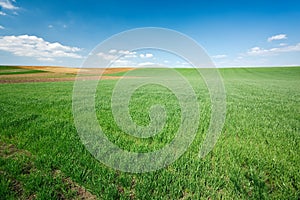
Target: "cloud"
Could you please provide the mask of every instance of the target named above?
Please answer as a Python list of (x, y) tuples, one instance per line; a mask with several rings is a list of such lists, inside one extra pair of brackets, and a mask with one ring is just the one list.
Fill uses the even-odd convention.
[(125, 56), (123, 57), (128, 58), (136, 58), (137, 56), (136, 57), (136, 52), (134, 52), (126, 50), (121, 50), (120, 49), (119, 54), (125, 54)]
[(269, 41), (267, 42), (272, 42), (274, 40), (280, 40), (287, 39), (287, 35), (285, 34), (280, 34), (272, 36), (267, 39)]
[(136, 52), (131, 52), (123, 57), (127, 58), (136, 58), (137, 57)]
[(139, 63), (138, 66), (151, 66), (156, 65), (156, 63), (150, 62), (142, 62), (144, 63)]
[(289, 44), (285, 43), (280, 43), (279, 46), (287, 46)]
[(112, 49), (108, 52), (112, 54), (118, 53), (117, 52), (117, 50), (116, 49)]
[(131, 66), (135, 65), (135, 63), (129, 60), (123, 59), (119, 59), (115, 61), (114, 62), (112, 65), (112, 67), (120, 67), (121, 66), (122, 67), (127, 66)]
[(149, 53), (145, 53), (147, 54), (140, 54), (140, 57), (143, 58), (152, 58), (153, 56), (153, 54)]
[(105, 60), (112, 61), (119, 57), (119, 56), (123, 56), (125, 58), (136, 58), (137, 56), (136, 57), (136, 52), (132, 52), (127, 50), (120, 50), (112, 49), (108, 51), (108, 53), (101, 52), (96, 55), (100, 56), (100, 57)]
[(278, 47), (278, 48), (265, 49), (258, 47), (254, 47), (250, 49), (247, 53), (247, 55), (254, 56), (263, 56), (276, 55), (280, 53), (292, 52), (296, 52), (300, 51), (300, 43), (299, 43), (295, 45), (294, 45)]
[(0, 11), (0, 15), (4, 16), (8, 15), (4, 12)]
[[(20, 9), (18, 7), (14, 6), (12, 2), (9, 0), (0, 0), (0, 7), (2, 7), (4, 9), (11, 10), (15, 10)], [(15, 2), (14, 0), (13, 2)]]
[(226, 58), (228, 56), (223, 54), (222, 55), (218, 55), (212, 56), (212, 58), (221, 59), (222, 58)]
[(97, 54), (99, 57), (105, 60), (111, 61), (117, 58), (117, 56), (116, 55), (108, 54), (101, 52)]
[(52, 59), (61, 57), (70, 58), (81, 58), (83, 57), (77, 53), (82, 50), (76, 47), (72, 47), (63, 45), (57, 42), (51, 43), (46, 41), (42, 38), (35, 36), (23, 35), (18, 36), (0, 36), (0, 50), (5, 51), (12, 53), (17, 56), (32, 57), (45, 61), (46, 60), (50, 61)]
[(51, 28), (49, 29), (53, 28), (53, 25), (48, 25), (48, 28)]
[(44, 61), (51, 62), (56, 60), (52, 58), (37, 58), (37, 60), (42, 61)]
[(122, 54), (129, 54), (131, 52), (127, 50), (119, 50), (119, 52), (117, 53)]
[(0, 29), (2, 30), (6, 28), (0, 25)]

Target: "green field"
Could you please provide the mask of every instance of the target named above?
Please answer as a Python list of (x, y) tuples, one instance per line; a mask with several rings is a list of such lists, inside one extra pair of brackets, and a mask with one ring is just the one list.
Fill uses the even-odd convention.
[(5, 75), (22, 74), (27, 74), (38, 73), (42, 73), (46, 71), (40, 70), (33, 70), (23, 69), (19, 67), (11, 66), (0, 66), (0, 75)]
[[(194, 69), (178, 69), (189, 81), (196, 92), (200, 107), (200, 125), (195, 139), (187, 152), (171, 165), (158, 171), (138, 174), (120, 172), (106, 166), (92, 156), (81, 142), (75, 127), (72, 111), (72, 100), (73, 82), (52, 82), (0, 84), (0, 199), (35, 199), (66, 199), (79, 198), (118, 199), (277, 199), (300, 199), (300, 67), (281, 68), (254, 68), (220, 69), (226, 90), (227, 106), (226, 120), (220, 137), (214, 149), (204, 158), (198, 157), (200, 147), (208, 127), (211, 113), (209, 93), (203, 81), (198, 82), (199, 78)], [(117, 80), (104, 80), (99, 87), (95, 105), (99, 122), (109, 139), (127, 151), (139, 151), (146, 152), (161, 148), (172, 140), (180, 119), (180, 111), (176, 97), (164, 87), (155, 85), (143, 86), (136, 91), (130, 103), (130, 113), (137, 124), (146, 125), (150, 122), (147, 109), (157, 103), (165, 105), (167, 109), (167, 123), (162, 132), (149, 139), (138, 139), (123, 133), (115, 123), (110, 107), (112, 91)]]

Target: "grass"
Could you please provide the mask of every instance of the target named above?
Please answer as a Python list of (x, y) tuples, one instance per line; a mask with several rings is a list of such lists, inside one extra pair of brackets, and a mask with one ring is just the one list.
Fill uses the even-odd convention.
[(123, 76), (128, 72), (126, 71), (122, 72), (119, 72), (107, 74), (103, 74), (103, 76)]
[(20, 74), (24, 74), (41, 73), (45, 72), (47, 71), (40, 70), (36, 70), (24, 69), (19, 67), (13, 66), (0, 66), (0, 76), (3, 75), (9, 75)]
[[(220, 72), (224, 80), (227, 98), (227, 110), (226, 121), (221, 135), (214, 149), (203, 159), (198, 159), (198, 151), (208, 126), (211, 106), (208, 92), (203, 81), (198, 82), (198, 75), (191, 69), (178, 69), (189, 81), (195, 90), (200, 104), (200, 124), (196, 138), (186, 153), (168, 167), (154, 172), (138, 174), (126, 173), (114, 170), (94, 159), (81, 143), (74, 124), (72, 110), (72, 98), (73, 82), (0, 84), (0, 146), (0, 198), (5, 199), (24, 198), (53, 199), (62, 198), (69, 199), (84, 195), (101, 199), (263, 199), (300, 199), (300, 193), (300, 86), (300, 67), (287, 68), (221, 69)], [(110, 107), (111, 92), (118, 80), (104, 80), (99, 87), (95, 105), (99, 122), (110, 140), (129, 151), (151, 151), (161, 148), (172, 140), (180, 117), (180, 110), (175, 96), (165, 88), (157, 85), (150, 85), (139, 88), (130, 100), (130, 113), (137, 124), (147, 125), (150, 119), (146, 111), (152, 104), (159, 103), (165, 105), (168, 111), (166, 125), (162, 132), (149, 139), (137, 139), (123, 133), (114, 121)]]
[(6, 70), (19, 69), (18, 67), (14, 66), (6, 66), (0, 65), (0, 71)]

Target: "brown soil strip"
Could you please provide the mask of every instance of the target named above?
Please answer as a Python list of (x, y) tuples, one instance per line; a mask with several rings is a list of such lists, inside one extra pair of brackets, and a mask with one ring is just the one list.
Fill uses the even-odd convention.
[[(40, 82), (63, 82), (67, 81), (84, 80), (82, 81), (89, 80), (98, 80), (99, 78), (99, 76), (84, 76), (76, 79), (76, 77), (62, 78), (50, 78), (44, 77), (46, 78), (40, 77), (33, 78), (19, 79), (0, 79), (0, 84), (7, 83), (23, 83)], [(101, 80), (114, 80), (122, 78), (122, 76), (103, 76), (102, 75)], [(125, 77), (128, 78), (137, 78), (135, 77)]]
[(87, 200), (93, 200), (97, 199), (96, 195), (94, 195), (88, 191), (82, 186), (81, 186), (77, 183), (70, 179), (69, 177), (65, 178), (64, 174), (59, 170), (55, 170), (54, 173), (54, 177), (57, 177), (62, 176), (63, 178), (63, 182), (66, 183), (69, 189), (76, 192), (76, 199)]
[[(133, 70), (133, 68), (119, 68), (97, 69), (80, 69), (76, 68), (56, 67), (50, 67), (30, 66), (20, 66), (19, 68), (23, 69), (34, 70), (41, 70), (49, 72), (42, 73), (22, 74), (0, 75), (0, 83), (17, 83), (40, 82), (58, 82), (65, 81), (86, 80), (98, 80), (101, 73), (104, 75), (111, 74)], [(101, 79), (104, 80), (118, 79), (122, 76), (102, 76)], [(76, 78), (76, 73), (81, 74), (79, 78)]]
[(25, 150), (21, 150), (19, 149), (15, 146), (11, 144), (5, 144), (7, 143), (0, 142), (0, 157), (7, 158), (11, 157), (17, 154), (22, 154), (29, 157), (31, 156), (30, 152), (29, 152)]
[(66, 76), (63, 74), (57, 74), (49, 72), (44, 72), (46, 73), (37, 73), (21, 74), (16, 74), (4, 75), (0, 75), (0, 79), (6, 79), (10, 78), (8, 79), (19, 78), (35, 77), (40, 77), (55, 76), (64, 76), (62, 75)]
[(60, 67), (56, 67), (38, 66), (20, 66), (18, 67), (22, 69), (33, 70), (39, 70), (46, 71), (54, 73), (64, 73), (77, 74), (78, 72), (86, 74), (99, 74), (99, 72), (103, 72), (103, 74), (111, 74), (116, 73), (129, 71), (135, 69), (133, 68), (108, 68), (104, 69), (100, 68), (76, 68)]

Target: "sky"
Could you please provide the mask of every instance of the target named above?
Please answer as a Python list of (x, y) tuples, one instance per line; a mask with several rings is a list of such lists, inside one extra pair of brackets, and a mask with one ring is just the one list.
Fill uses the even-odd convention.
[[(264, 0), (237, 0), (233, 1), (217, 0), (210, 1), (194, 0), (177, 1), (161, 0), (146, 1), (142, 0), (67, 0), (0, 0), (0, 65), (36, 65), (80, 67), (91, 51), (100, 43), (114, 35), (134, 28), (153, 27), (160, 27), (175, 30), (192, 38), (203, 48), (212, 59), (217, 67), (279, 66), (300, 66), (300, 0), (274, 0), (270, 1)], [(127, 55), (118, 62), (119, 66), (151, 64), (177, 66), (184, 66), (182, 59), (177, 56), (168, 55), (168, 53), (152, 50), (133, 52), (128, 52), (126, 48), (119, 50)], [(98, 56), (114, 60), (115, 48), (108, 52), (100, 52)], [(133, 58), (134, 62), (126, 60)]]

